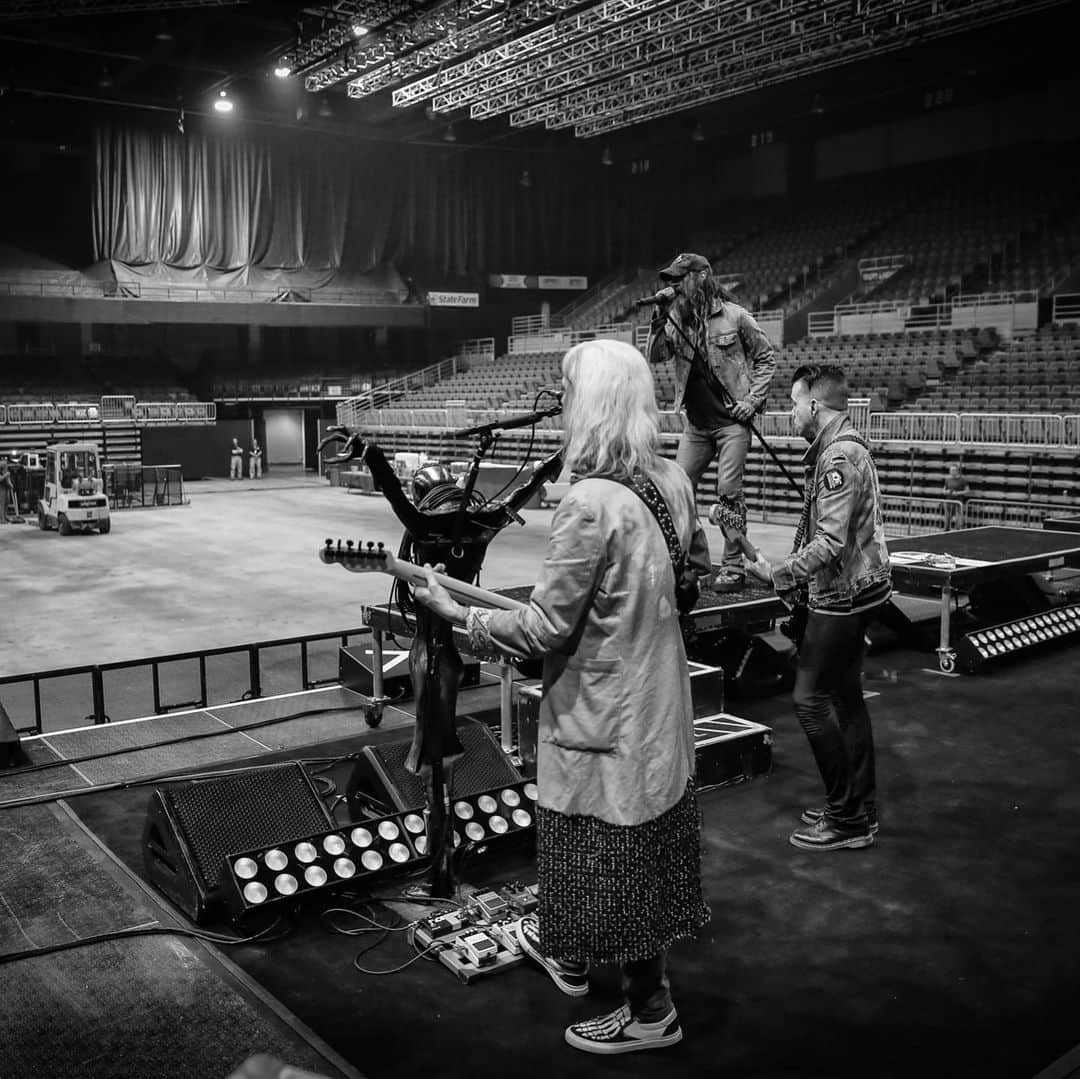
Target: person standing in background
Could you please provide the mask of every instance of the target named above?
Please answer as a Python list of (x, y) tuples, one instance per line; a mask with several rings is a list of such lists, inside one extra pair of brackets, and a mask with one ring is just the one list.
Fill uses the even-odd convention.
[(230, 453), (230, 480), (236, 480), (241, 479), (243, 474), (243, 450), (240, 446), (237, 438), (233, 438)]
[(258, 440), (253, 438), (249, 454), (249, 475), (250, 479), (262, 478), (262, 451), (260, 446)]

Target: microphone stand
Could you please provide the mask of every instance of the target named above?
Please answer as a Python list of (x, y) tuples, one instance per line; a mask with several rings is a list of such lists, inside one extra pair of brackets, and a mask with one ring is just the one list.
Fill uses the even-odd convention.
[[(463, 496), (456, 515), (452, 532), (452, 542), (455, 548), (459, 545), (466, 514), (477, 479), (483, 457), (491, 450), (498, 438), (500, 431), (532, 426), (541, 419), (558, 415), (563, 411), (561, 401), (557, 401), (555, 405), (540, 411), (479, 425), (453, 432), (451, 438), (461, 438), (479, 435), (479, 442), (470, 464), (464, 487)], [(515, 513), (519, 523), (525, 522)]]
[[(723, 404), (730, 412), (735, 402), (730, 392), (718, 377), (713, 374), (699, 348), (690, 338), (676, 320), (672, 318), (670, 305), (664, 311), (665, 322), (670, 324), (691, 349), (697, 362), (702, 366), (709, 382), (719, 390)], [(794, 478), (758, 429), (751, 419), (735, 421), (747, 427), (753, 435), (757, 437), (762, 446), (802, 500), (805, 490)]]

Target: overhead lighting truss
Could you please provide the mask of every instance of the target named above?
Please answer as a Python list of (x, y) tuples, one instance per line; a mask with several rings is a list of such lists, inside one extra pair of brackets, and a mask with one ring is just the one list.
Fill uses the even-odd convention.
[[(845, 0), (523, 0), (440, 0), (421, 9), (403, 0), (374, 0), (370, 3), (343, 1), (322, 10), (335, 25), (303, 44), (288, 58), (313, 92), (345, 79), (351, 99), (390, 89), (393, 107), (404, 108), (427, 102), (436, 113), (454, 113), (467, 108), (472, 119), (480, 121), (508, 113), (512, 127), (572, 128), (577, 137), (588, 138), (831, 68), (1061, 4), (1067, 0)], [(356, 20), (372, 31), (360, 40), (351, 33)]]
[(10, 0), (0, 6), (0, 20), (12, 21), (34, 17), (85, 16), (188, 8), (236, 6), (243, 4), (247, 0)]

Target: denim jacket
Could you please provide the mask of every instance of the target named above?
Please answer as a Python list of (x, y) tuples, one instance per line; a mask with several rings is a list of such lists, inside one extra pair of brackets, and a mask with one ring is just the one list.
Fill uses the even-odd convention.
[[(703, 355), (707, 355), (711, 369), (735, 401), (748, 400), (759, 411), (764, 408), (769, 387), (776, 365), (772, 344), (753, 317), (742, 307), (732, 302), (718, 299), (714, 302), (707, 328), (700, 328), (695, 342)], [(674, 356), (676, 387), (674, 408), (677, 412), (682, 406), (694, 352), (668, 319), (664, 322), (662, 331), (656, 330), (650, 334), (645, 353), (650, 362), (662, 362)], [(671, 318), (680, 319), (677, 307), (671, 310)]]
[(891, 568), (885, 540), (878, 477), (870, 451), (862, 442), (849, 438), (855, 431), (846, 413), (835, 418), (821, 430), (803, 457), (807, 482), (814, 492), (806, 532), (808, 542), (773, 569), (775, 589), (782, 594), (807, 583), (809, 587), (809, 607), (841, 608), (870, 586), (890, 580)]

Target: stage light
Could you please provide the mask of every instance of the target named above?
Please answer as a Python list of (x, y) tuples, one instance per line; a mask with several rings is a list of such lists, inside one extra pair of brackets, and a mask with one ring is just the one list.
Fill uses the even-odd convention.
[(612, 166), (614, 160), (609, 147), (605, 146), (601, 155), (600, 161), (603, 166)]
[(328, 119), (332, 118), (334, 114), (333, 109), (328, 98), (324, 96), (321, 100), (319, 105), (318, 114), (321, 118)]
[(352, 33), (357, 38), (365, 36), (369, 33), (369, 29), (361, 24), (357, 23), (352, 25)]
[(232, 912), (238, 916), (283, 899), (302, 899), (308, 894), (363, 880), (377, 874), (419, 862), (426, 852), (426, 823), (420, 813), (409, 812), (355, 823), (322, 833), (263, 848), (229, 855), (225, 859), (225, 889)]
[(532, 184), (531, 176), (529, 170), (523, 170), (523, 171), (519, 180), (519, 184), (524, 188), (531, 188)]
[(219, 93), (218, 97), (214, 102), (213, 106), (216, 112), (226, 114), (232, 112), (234, 107), (232, 102), (228, 97), (226, 90), (222, 89)]
[(292, 73), (292, 69), (285, 58), (282, 58), (274, 69), (273, 74), (280, 79), (285, 79)]
[(447, 127), (442, 140), (449, 143), (453, 143), (457, 141), (457, 136), (454, 128), (454, 124), (450, 123)]
[(159, 19), (158, 28), (154, 35), (155, 40), (163, 42), (168, 42), (173, 40), (173, 36), (165, 19)]
[(699, 121), (693, 129), (691, 136), (691, 140), (696, 143), (701, 143), (706, 141), (706, 135), (702, 125)]
[(103, 65), (98, 81), (98, 86), (103, 89), (107, 89), (113, 87), (113, 80), (110, 72), (107, 66)]

